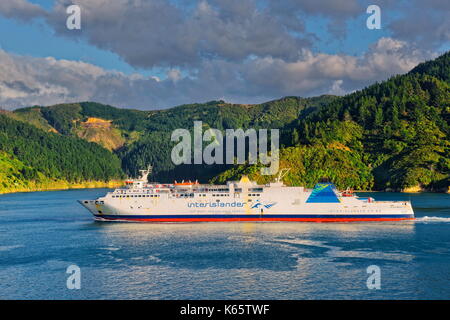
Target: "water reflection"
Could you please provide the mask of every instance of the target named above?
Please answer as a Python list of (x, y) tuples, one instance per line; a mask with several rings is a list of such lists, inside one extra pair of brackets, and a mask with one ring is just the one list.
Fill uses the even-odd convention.
[[(393, 252), (376, 252), (376, 242), (383, 242), (383, 250), (386, 251), (385, 242), (388, 237), (393, 244), (400, 239), (404, 241), (414, 237), (415, 224), (411, 222), (326, 224), (308, 223), (234, 223), (161, 223), (157, 224), (141, 223), (96, 223), (98, 230), (104, 239), (114, 248), (120, 248), (120, 255), (125, 257), (130, 264), (135, 262), (153, 264), (157, 263), (179, 268), (196, 269), (216, 268), (221, 269), (248, 269), (295, 270), (298, 266), (298, 259), (309, 257), (323, 257), (331, 260), (351, 258), (393, 261), (410, 261), (413, 257), (396, 252), (398, 246), (393, 246)], [(108, 254), (119, 254), (116, 249)]]
[[(0, 294), (1, 298), (128, 299), (225, 299), (379, 299), (450, 298), (450, 292), (450, 228), (449, 195), (431, 195), (423, 194), (412, 197), (417, 209), (418, 221), (355, 223), (209, 223), (162, 224), (140, 223), (94, 223), (91, 216), (74, 201), (81, 198), (95, 198), (99, 192), (94, 190), (73, 191), (12, 195), (2, 195), (0, 202), (15, 210), (4, 211), (0, 205)], [(82, 291), (66, 290), (66, 267), (71, 264), (78, 264), (82, 271)], [(367, 266), (377, 264), (382, 270), (382, 290), (367, 290)], [(389, 194), (376, 194), (378, 199), (398, 196)]]

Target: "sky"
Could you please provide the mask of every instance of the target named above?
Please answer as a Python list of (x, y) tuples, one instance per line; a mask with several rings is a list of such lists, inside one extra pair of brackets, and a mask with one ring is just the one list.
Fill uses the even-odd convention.
[[(176, 105), (214, 100), (251, 104), (291, 96), (309, 97), (324, 94), (344, 95), (397, 74), (406, 73), (419, 63), (436, 57), (450, 49), (450, 0), (164, 0), (0, 0), (0, 107), (6, 109), (35, 105), (48, 105), (71, 102), (94, 101), (122, 107), (146, 110), (166, 108)], [(74, 4), (80, 7), (81, 30), (67, 29), (67, 7)], [(380, 7), (381, 29), (368, 29), (366, 22), (372, 14), (366, 12), (370, 4)]]

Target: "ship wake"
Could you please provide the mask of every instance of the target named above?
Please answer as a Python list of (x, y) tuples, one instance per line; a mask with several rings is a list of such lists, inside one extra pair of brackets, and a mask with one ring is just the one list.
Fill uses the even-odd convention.
[(447, 217), (425, 216), (423, 217), (419, 217), (415, 219), (415, 222), (450, 222), (450, 217), (447, 218)]

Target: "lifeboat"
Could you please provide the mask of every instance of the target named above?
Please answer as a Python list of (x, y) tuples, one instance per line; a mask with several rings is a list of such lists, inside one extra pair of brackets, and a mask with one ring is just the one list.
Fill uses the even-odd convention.
[(342, 192), (341, 196), (344, 197), (352, 197), (354, 196), (353, 192), (354, 191), (348, 188), (346, 190)]
[(179, 183), (180, 182), (175, 181), (174, 184), (176, 186), (190, 186), (198, 184), (198, 183), (197, 179), (195, 182), (191, 182), (190, 180), (187, 182), (186, 183), (183, 179), (183, 181)]

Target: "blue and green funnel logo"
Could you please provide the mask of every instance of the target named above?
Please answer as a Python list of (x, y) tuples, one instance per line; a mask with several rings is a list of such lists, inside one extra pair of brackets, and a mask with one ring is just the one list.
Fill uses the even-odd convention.
[(330, 183), (317, 183), (314, 188), (311, 194), (307, 200), (306, 203), (338, 203), (340, 202), (337, 196), (335, 191), (336, 189), (334, 185)]

